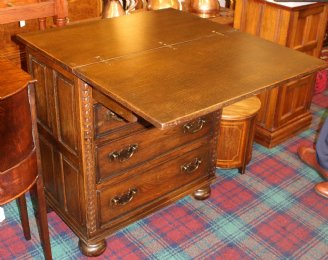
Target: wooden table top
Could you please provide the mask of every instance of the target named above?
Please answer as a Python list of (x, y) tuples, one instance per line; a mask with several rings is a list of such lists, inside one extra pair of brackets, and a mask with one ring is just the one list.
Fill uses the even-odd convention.
[(73, 73), (97, 89), (159, 128), (163, 129), (211, 112), (272, 87), (327, 67), (325, 62), (307, 55), (237, 31), (229, 27), (186, 13), (171, 9), (164, 10), (145, 12), (122, 17), (78, 24), (42, 32), (20, 35), (19, 39), (30, 47), (38, 51)]

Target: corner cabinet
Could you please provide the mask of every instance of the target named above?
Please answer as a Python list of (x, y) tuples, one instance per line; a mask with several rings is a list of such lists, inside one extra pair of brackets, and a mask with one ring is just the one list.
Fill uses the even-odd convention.
[[(293, 49), (316, 57), (320, 56), (326, 28), (328, 11), (328, 3), (301, 4), (292, 3), (293, 7), (289, 7), (287, 3), (276, 3), (260, 0), (242, 0), (237, 2), (236, 6), (234, 24), (234, 28)], [(315, 76), (305, 76), (274, 89), (269, 90), (258, 95), (262, 103), (262, 107), (257, 118), (257, 127), (255, 137), (255, 141), (269, 148), (273, 147), (309, 127), (312, 119), (310, 111), (313, 89), (315, 82)]]

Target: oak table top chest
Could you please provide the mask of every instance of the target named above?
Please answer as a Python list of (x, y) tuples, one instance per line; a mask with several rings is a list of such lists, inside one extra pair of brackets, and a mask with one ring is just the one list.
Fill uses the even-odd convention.
[[(309, 75), (326, 66), (322, 61), (239, 32), (231, 28), (173, 9), (136, 13), (123, 17), (78, 24), (43, 32), (20, 35), (19, 39), (26, 45), (29, 72), (37, 79), (36, 100), (43, 171), (48, 204), (56, 211), (80, 239), (79, 243), (81, 251), (87, 255), (100, 255), (105, 249), (107, 235), (189, 194), (193, 194), (196, 199), (206, 199), (210, 193), (210, 183), (215, 177), (216, 147), (219, 123), (222, 107), (304, 75)], [(281, 56), (285, 59), (285, 66), (281, 66)]]

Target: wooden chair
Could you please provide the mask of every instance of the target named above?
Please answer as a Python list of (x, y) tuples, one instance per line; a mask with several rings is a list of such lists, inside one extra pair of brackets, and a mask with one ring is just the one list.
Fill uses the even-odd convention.
[(46, 17), (54, 17), (54, 23), (58, 26), (63, 26), (66, 24), (67, 14), (68, 16), (67, 1), (65, 0), (49, 0), (45, 1), (35, 0), (9, 0), (6, 5), (0, 6), (0, 24), (7, 24), (13, 22), (25, 20), (35, 19), (39, 19), (39, 25), (41, 30), (45, 29), (46, 25)]
[(252, 149), (255, 131), (255, 120), (261, 105), (260, 99), (254, 96), (254, 97), (249, 98), (233, 104), (224, 108), (222, 114), (219, 133), (217, 151), (217, 159), (216, 166), (222, 168), (238, 168), (239, 172), (243, 174), (247, 165), (251, 159), (252, 155)]
[[(15, 35), (19, 33), (24, 33), (39, 30), (39, 29), (44, 30), (46, 27), (46, 23), (48, 23), (48, 27), (53, 25), (58, 26), (62, 26), (66, 24), (68, 15), (67, 0), (8, 0), (2, 1), (0, 0), (0, 57), (8, 59), (25, 69), (26, 67), (25, 51), (19, 43), (15, 41)], [(21, 27), (18, 21), (25, 21), (24, 26)]]
[(40, 172), (41, 167), (36, 125), (36, 117), (34, 97), (34, 89), (29, 75), (18, 68), (6, 60), (0, 59), (1, 74), (0, 75), (0, 174), (0, 206), (18, 198), (19, 207), (24, 235), (27, 240), (31, 239), (25, 195), (25, 193), (35, 186), (38, 206), (37, 209), (40, 226), (40, 237), (44, 250), (45, 259), (51, 259), (51, 251), (46, 211), (46, 205), (43, 187), (43, 181)]

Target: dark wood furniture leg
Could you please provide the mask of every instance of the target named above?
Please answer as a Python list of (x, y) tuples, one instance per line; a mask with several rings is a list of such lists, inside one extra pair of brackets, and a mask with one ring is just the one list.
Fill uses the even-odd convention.
[(30, 240), (31, 238), (30, 228), (29, 224), (27, 208), (25, 194), (22, 194), (17, 200), (19, 208), (20, 215), (24, 236), (26, 240)]
[(51, 252), (51, 248), (49, 234), (47, 217), (46, 204), (43, 185), (43, 181), (41, 176), (39, 176), (35, 185), (36, 185), (36, 190), (38, 209), (38, 216), (40, 231), (40, 240), (42, 244), (44, 252), (45, 258), (48, 259), (52, 259)]

